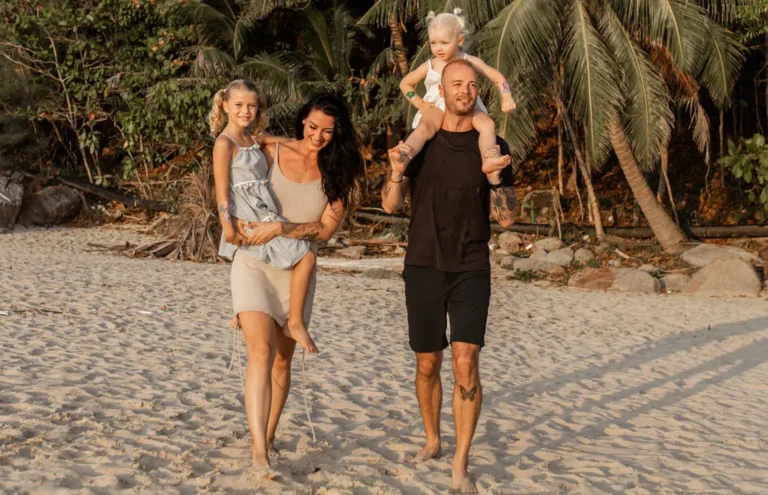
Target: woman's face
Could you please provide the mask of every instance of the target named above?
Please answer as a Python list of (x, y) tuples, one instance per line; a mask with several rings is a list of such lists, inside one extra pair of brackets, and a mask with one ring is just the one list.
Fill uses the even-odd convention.
[(334, 137), (335, 118), (326, 114), (320, 110), (311, 110), (307, 117), (303, 121), (304, 128), (303, 131), (304, 139), (311, 150), (318, 151), (325, 147)]
[(244, 90), (233, 88), (230, 92), (228, 100), (224, 102), (224, 109), (227, 114), (230, 121), (242, 127), (248, 127), (255, 121), (258, 116), (259, 108), (259, 98), (258, 94), (252, 91)]

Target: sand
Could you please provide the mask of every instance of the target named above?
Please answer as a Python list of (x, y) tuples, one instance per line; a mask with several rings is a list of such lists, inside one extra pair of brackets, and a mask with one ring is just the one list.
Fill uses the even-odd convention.
[[(312, 329), (322, 354), (307, 358), (306, 395), (302, 394), (300, 359), (294, 363), (294, 386), (277, 436), (276, 479), (253, 480), (246, 475), (250, 445), (237, 366), (227, 375), (233, 341), (225, 322), (231, 313), (228, 265), (131, 259), (88, 247), (89, 242), (107, 245), (140, 240), (137, 233), (104, 229), (31, 230), (0, 235), (0, 491), (7, 493), (180, 493), (427, 494), (448, 492), (454, 440), (449, 398), (453, 383), (449, 367), (442, 372), (446, 391), (442, 414), (445, 457), (415, 467), (403, 462), (420, 449), (423, 432), (413, 391), (414, 360), (407, 345), (402, 281), (360, 278), (321, 270)], [(495, 281), (486, 347), (480, 357), (485, 400), (472, 451), (471, 469), (481, 493), (507, 494), (536, 493), (768, 493), (768, 302), (760, 299), (705, 299), (682, 296), (635, 296), (539, 287), (505, 280), (499, 273)], [(305, 396), (310, 406), (317, 442), (313, 442), (303, 403)]]

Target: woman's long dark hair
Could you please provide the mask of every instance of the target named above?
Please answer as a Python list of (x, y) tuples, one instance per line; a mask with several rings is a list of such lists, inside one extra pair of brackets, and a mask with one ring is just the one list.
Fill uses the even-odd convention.
[(350, 204), (357, 177), (363, 173), (363, 159), (360, 151), (357, 134), (352, 123), (350, 115), (346, 105), (341, 99), (331, 93), (320, 93), (314, 95), (300, 110), (297, 116), (295, 126), (297, 139), (302, 140), (304, 136), (304, 121), (313, 110), (318, 110), (334, 118), (333, 138), (318, 154), (318, 163), (321, 174), (321, 181), (322, 189), (331, 204), (340, 199), (345, 209)]

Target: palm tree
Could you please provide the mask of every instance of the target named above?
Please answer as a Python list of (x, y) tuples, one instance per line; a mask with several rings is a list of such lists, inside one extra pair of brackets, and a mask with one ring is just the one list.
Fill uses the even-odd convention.
[(643, 172), (653, 170), (669, 141), (674, 118), (673, 105), (684, 104), (692, 114), (697, 141), (703, 150), (708, 146), (709, 125), (700, 103), (701, 87), (706, 88), (714, 103), (721, 107), (729, 104), (730, 94), (742, 62), (740, 47), (735, 36), (716, 23), (740, 0), (516, 0), (509, 2), (494, 2), (490, 0), (466, 0), (467, 10), (480, 12), (478, 22), (485, 22), (480, 41), (481, 57), (510, 78), (520, 111), (496, 116), (508, 141), (518, 154), (523, 155), (533, 141), (534, 131), (530, 115), (533, 106), (543, 95), (552, 94), (557, 67), (563, 64), (563, 78), (559, 93), (567, 117), (572, 117), (583, 130), (584, 159), (589, 172), (600, 171), (613, 148), (632, 191), (664, 251), (675, 254), (683, 250), (686, 237), (659, 203), (648, 185)]

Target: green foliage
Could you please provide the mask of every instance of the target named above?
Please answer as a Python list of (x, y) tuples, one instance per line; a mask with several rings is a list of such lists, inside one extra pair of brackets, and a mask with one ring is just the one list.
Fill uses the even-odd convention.
[(541, 277), (535, 271), (525, 270), (518, 270), (513, 273), (511, 278), (514, 280), (526, 282), (539, 279)]
[(744, 0), (743, 4), (735, 7), (735, 18), (734, 25), (740, 38), (740, 41), (745, 44), (762, 36), (768, 34), (768, 0)]
[(739, 141), (738, 143), (728, 140), (728, 154), (719, 160), (720, 164), (728, 168), (736, 178), (741, 180), (747, 185), (748, 197), (750, 202), (761, 207), (764, 211), (768, 211), (768, 145), (764, 136), (756, 134), (753, 138)]

